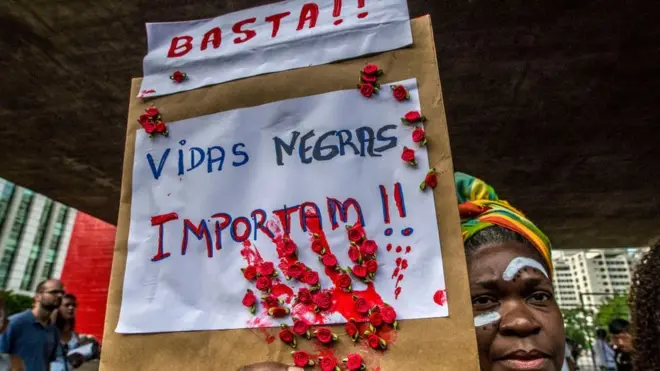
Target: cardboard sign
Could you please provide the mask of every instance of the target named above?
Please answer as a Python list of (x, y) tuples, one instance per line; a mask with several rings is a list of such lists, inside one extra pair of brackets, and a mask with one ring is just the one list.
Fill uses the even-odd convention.
[[(343, 0), (297, 0), (276, 3), (232, 13), (211, 19), (181, 22), (147, 23), (148, 53), (143, 62), (144, 77), (138, 96), (151, 98), (242, 78), (273, 72), (318, 65), (397, 48), (410, 45), (412, 41), (406, 0)], [(169, 76), (179, 70), (187, 75), (186, 80), (178, 84), (173, 83)]]
[[(389, 349), (385, 352), (372, 351), (362, 342), (352, 343), (341, 326), (332, 326), (340, 340), (331, 348), (323, 347), (313, 340), (299, 341), (299, 347), (316, 356), (330, 352), (340, 358), (351, 352), (361, 353), (369, 370), (479, 370), (465, 259), (460, 230), (451, 159), (430, 19), (426, 17), (412, 22), (413, 46), (365, 58), (254, 77), (160, 98), (147, 103), (133, 98), (130, 104), (118, 231), (109, 295), (101, 370), (218, 369), (232, 370), (246, 364), (269, 360), (291, 363), (290, 347), (277, 340), (278, 329), (264, 328), (126, 335), (114, 332), (118, 325), (127, 268), (127, 256), (141, 256), (128, 251), (131, 215), (140, 201), (132, 196), (135, 185), (134, 169), (137, 165), (142, 131), (135, 119), (153, 102), (160, 110), (174, 136), (188, 131), (185, 126), (203, 125), (204, 117), (220, 113), (227, 115), (241, 109), (314, 98), (318, 94), (339, 94), (354, 88), (361, 69), (368, 63), (377, 63), (385, 72), (381, 84), (403, 81), (407, 84), (416, 82), (421, 110), (427, 118), (428, 165), (437, 169), (438, 184), (433, 193), (440, 243), (446, 291), (439, 290), (431, 305), (439, 308), (451, 304), (449, 317), (402, 320), (398, 331), (389, 332)], [(188, 239), (197, 244), (188, 246), (185, 257), (180, 252), (181, 233), (184, 229), (181, 220), (195, 218), (197, 232), (202, 218), (214, 220), (204, 215), (193, 215), (187, 210), (171, 223), (180, 223), (167, 238), (179, 239), (173, 249), (162, 250), (171, 254), (159, 263), (190, 260), (211, 262), (235, 245), (230, 233), (229, 242), (223, 234), (223, 248), (217, 251), (215, 235), (211, 247), (213, 257), (209, 258), (204, 232)], [(385, 222), (378, 187), (371, 201), (359, 201), (369, 205), (366, 233), (377, 240), (384, 237)], [(335, 191), (323, 189), (318, 195), (302, 194), (293, 203), (309, 200), (322, 204), (315, 197), (333, 197), (344, 202), (348, 194), (326, 194)], [(405, 218), (401, 218), (396, 207), (390, 202), (390, 224), (412, 221), (412, 205)], [(207, 176), (222, 176), (214, 164), (208, 174), (208, 162), (182, 177), (194, 177), (196, 172)], [(223, 171), (240, 171), (251, 164), (234, 167), (233, 162), (240, 163), (244, 157), (235, 157), (224, 164)], [(283, 167), (300, 163), (300, 153), (282, 155)], [(158, 147), (160, 138), (155, 138), (152, 153), (156, 170), (164, 147)], [(418, 205), (400, 177), (406, 204)], [(272, 243), (266, 235), (258, 233), (254, 246)], [(332, 161), (368, 161), (360, 156), (342, 157)], [(163, 166), (161, 177), (179, 168), (169, 168), (169, 159)], [(135, 79), (132, 86), (132, 97), (138, 93), (141, 80)], [(386, 260), (387, 248), (379, 244), (379, 259)], [(331, 217), (326, 214), (324, 229), (332, 232)], [(152, 260), (158, 252), (151, 244), (146, 257)], [(235, 235), (237, 239), (245, 233), (246, 224), (237, 228)], [(153, 176), (149, 160), (145, 160), (146, 177)], [(227, 213), (244, 217), (243, 209)], [(383, 183), (391, 196), (393, 184)], [(153, 216), (162, 210), (142, 210)], [(302, 235), (291, 239), (309, 243)], [(385, 123), (364, 123), (377, 128)], [(249, 202), (243, 207), (251, 212), (253, 205)], [(349, 212), (345, 223), (356, 217)], [(244, 285), (247, 281), (242, 277), (236, 284)], [(419, 197), (430, 197), (417, 189)], [(404, 285), (402, 295), (411, 287)], [(276, 161), (277, 157), (270, 154), (270, 161)], [(377, 188), (382, 179), (374, 179)], [(207, 125), (219, 126), (214, 120)], [(267, 134), (272, 141), (274, 131)], [(329, 243), (335, 253), (335, 243)], [(191, 306), (189, 314), (197, 310)]]

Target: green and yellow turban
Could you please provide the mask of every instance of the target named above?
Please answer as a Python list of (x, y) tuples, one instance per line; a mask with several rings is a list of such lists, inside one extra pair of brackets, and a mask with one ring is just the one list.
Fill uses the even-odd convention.
[(455, 172), (455, 179), (456, 189), (459, 205), (459, 209), (463, 239), (465, 241), (483, 229), (493, 226), (499, 226), (520, 234), (536, 248), (544, 259), (550, 269), (550, 276), (552, 272), (551, 245), (547, 236), (519, 211), (505, 201), (500, 199), (493, 188), (481, 180), (463, 173)]

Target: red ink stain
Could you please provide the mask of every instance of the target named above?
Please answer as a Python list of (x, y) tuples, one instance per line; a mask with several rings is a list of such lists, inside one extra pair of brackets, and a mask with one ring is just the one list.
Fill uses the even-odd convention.
[(402, 261), (402, 258), (398, 257), (396, 260), (396, 263), (397, 267), (401, 265)]
[(149, 94), (154, 93), (157, 91), (153, 89), (148, 89), (150, 90), (142, 90), (142, 91), (140, 95), (141, 96)]
[(401, 287), (397, 287), (395, 291), (395, 299), (398, 300), (398, 298), (402, 290), (402, 288)]
[(407, 260), (403, 260), (401, 266), (402, 270), (404, 270), (408, 268), (408, 264)]
[(400, 282), (404, 279), (404, 275), (402, 274), (401, 273), (398, 277), (395, 287), (398, 287)]
[(407, 254), (411, 252), (411, 248), (412, 247), (408, 246), (407, 245), (405, 253)]
[(399, 267), (395, 268), (391, 277), (391, 279), (393, 279), (398, 276), (399, 272)]
[(366, 17), (367, 17), (368, 13), (369, 12), (365, 12), (358, 14), (358, 18), (362, 19)]
[(402, 248), (401, 246), (397, 246), (396, 251), (397, 253), (401, 253), (402, 252)]
[(386, 249), (389, 253), (392, 249), (392, 245), (390, 244), (388, 244), (386, 248)]
[(288, 297), (292, 297), (294, 295), (293, 290), (292, 288), (284, 284), (280, 283), (276, 284), (275, 283), (271, 289), (271, 293), (277, 297), (279, 297), (285, 295)]
[(240, 252), (243, 257), (249, 265), (255, 265), (264, 261), (260, 254), (257, 248), (248, 241), (243, 241), (243, 247)]
[(435, 303), (441, 306), (444, 306), (446, 302), (446, 294), (445, 296), (446, 291), (444, 290), (439, 290), (434, 294), (434, 298), (433, 299)]
[(338, 25), (342, 23), (344, 21), (340, 19), (337, 20), (336, 19), (333, 23), (334, 25)]

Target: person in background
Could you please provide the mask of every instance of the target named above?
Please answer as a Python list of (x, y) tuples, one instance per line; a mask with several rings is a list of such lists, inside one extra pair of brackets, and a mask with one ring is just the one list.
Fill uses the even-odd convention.
[(632, 340), (632, 336), (630, 332), (630, 325), (628, 321), (620, 318), (610, 322), (609, 327), (609, 331), (611, 335), (612, 342), (615, 348), (615, 362), (617, 371), (632, 371), (632, 359), (631, 355), (633, 351)]
[(592, 347), (595, 363), (598, 371), (616, 371), (615, 352), (607, 342), (607, 331), (603, 329), (598, 329), (596, 332), (596, 339)]
[[(60, 334), (60, 346), (57, 351), (57, 359), (51, 363), (51, 371), (68, 371), (80, 367), (86, 361), (92, 358), (94, 354), (92, 347), (82, 347), (80, 336), (75, 331), (75, 314), (77, 307), (77, 298), (73, 295), (68, 293), (63, 296), (61, 304), (55, 318), (55, 322)], [(70, 352), (77, 349), (80, 351), (74, 352)]]
[[(23, 361), (18, 356), (5, 353), (0, 353), (0, 370), (5, 371), (5, 370), (16, 371), (23, 371), (25, 368)], [(6, 308), (5, 304), (4, 299), (0, 297), (0, 334), (4, 332), (7, 327), (9, 322), (6, 315)]]
[(59, 343), (59, 334), (57, 329), (51, 322), (51, 314), (59, 307), (64, 291), (62, 283), (55, 279), (49, 279), (38, 284), (34, 300), (33, 308), (9, 317), (9, 324), (7, 329), (0, 337), (0, 352), (18, 355), (25, 363), (26, 371), (43, 371), (49, 369), (51, 361), (55, 360), (57, 347)]
[[(552, 274), (551, 246), (547, 237), (519, 211), (498, 197), (493, 188), (480, 180), (462, 173), (456, 173), (455, 177), (461, 222), (461, 226), (468, 267), (468, 273), (481, 371), (522, 370), (561, 371), (565, 361), (565, 336), (562, 316), (554, 297)], [(246, 371), (287, 371), (287, 365), (275, 363), (262, 363), (240, 369)]]
[(633, 276), (630, 299), (633, 334), (633, 347), (635, 351), (633, 355), (633, 366), (634, 371), (660, 370), (660, 240), (651, 244), (652, 248), (642, 258), (636, 268)]

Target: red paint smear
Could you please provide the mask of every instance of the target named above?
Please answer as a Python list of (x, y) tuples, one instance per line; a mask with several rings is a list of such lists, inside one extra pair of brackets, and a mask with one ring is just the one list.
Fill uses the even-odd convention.
[(152, 226), (153, 226), (166, 223), (166, 222), (178, 219), (178, 214), (176, 213), (167, 213), (169, 214), (165, 214), (151, 217), (151, 222)]
[(389, 253), (392, 249), (392, 245), (390, 244), (388, 244), (386, 248), (386, 249)]
[(402, 248), (401, 246), (397, 246), (396, 251), (397, 253), (401, 253), (402, 252)]
[(395, 268), (393, 273), (391, 277), (391, 279), (393, 279), (398, 276), (399, 272), (399, 267), (398, 267), (396, 268)]
[(433, 297), (434, 302), (441, 306), (444, 306), (446, 302), (446, 290), (438, 290), (434, 295), (434, 299)]
[(399, 283), (404, 279), (404, 275), (402, 274), (401, 273), (398, 277), (395, 287), (398, 287)]
[(402, 290), (402, 288), (401, 287), (397, 287), (395, 291), (395, 299), (398, 300), (398, 298)]
[(401, 266), (402, 270), (404, 270), (408, 268), (408, 264), (407, 260), (403, 260)]
[(411, 252), (411, 247), (409, 246), (406, 247), (406, 251), (405, 253), (407, 254)]
[(401, 262), (402, 264), (402, 257), (401, 259), (400, 257), (396, 259), (396, 261), (397, 267), (400, 266)]
[(249, 265), (255, 265), (260, 263), (264, 261), (259, 252), (257, 248), (250, 242), (246, 240), (243, 243), (243, 247), (241, 250), (241, 254), (248, 264)]
[(267, 318), (254, 317), (254, 318), (248, 321), (248, 326), (256, 328), (264, 337), (267, 344), (270, 344), (274, 342), (276, 338), (275, 337), (267, 327), (271, 326), (271, 321)]
[(368, 12), (364, 12), (359, 14), (358, 13), (358, 18), (362, 19), (366, 17), (368, 14)]

